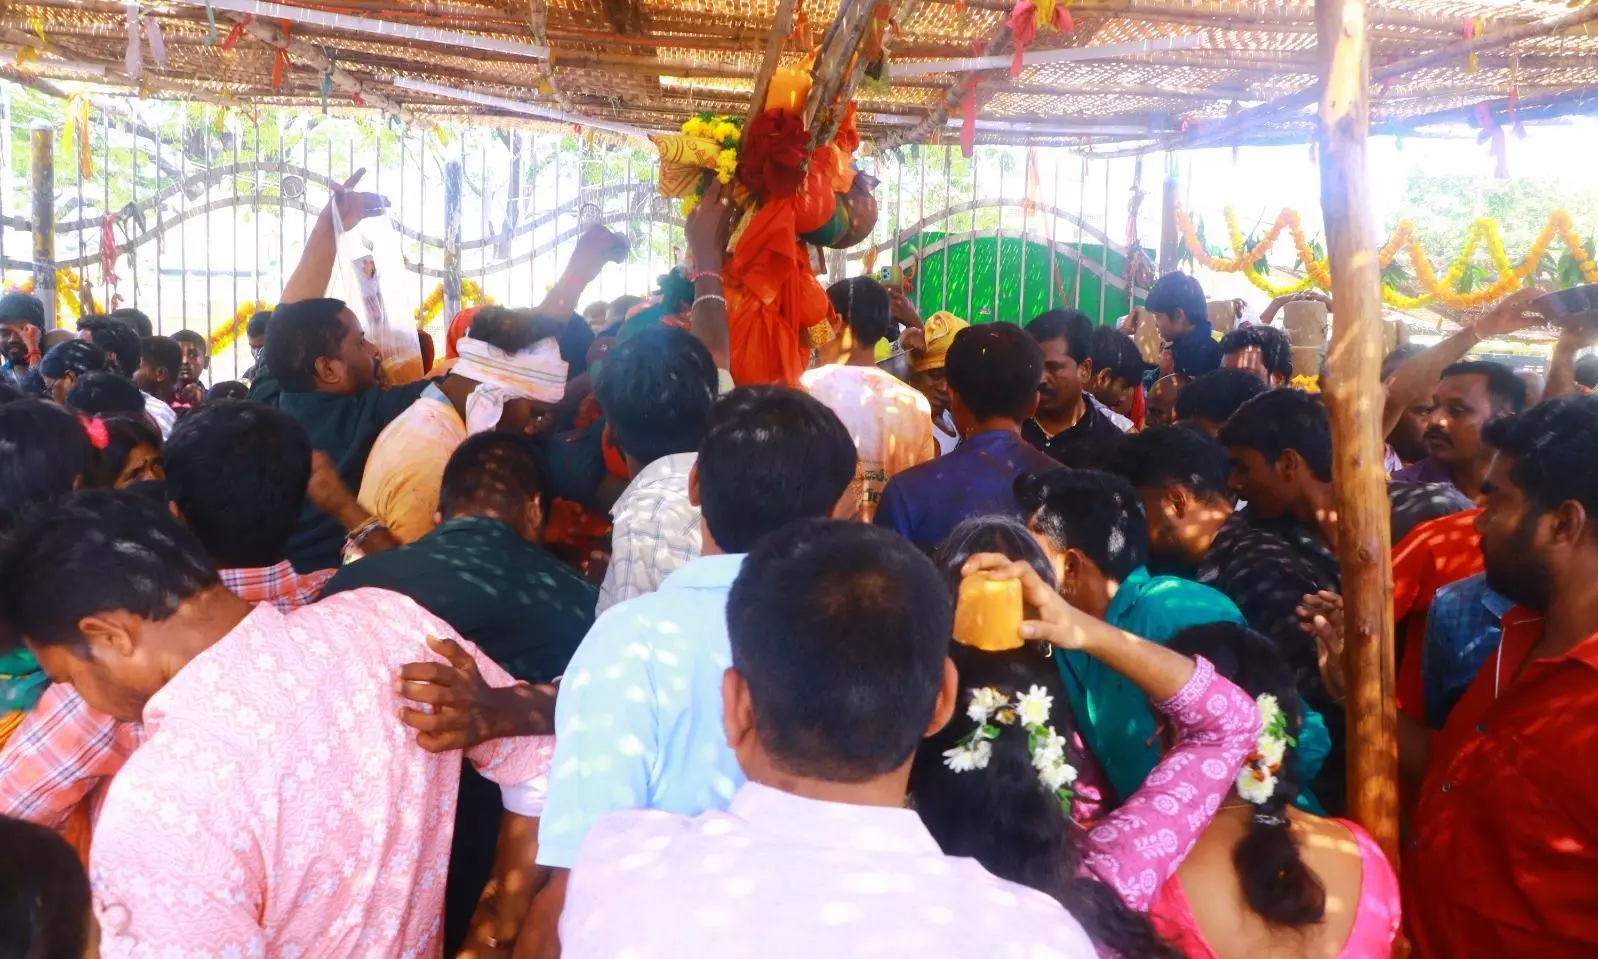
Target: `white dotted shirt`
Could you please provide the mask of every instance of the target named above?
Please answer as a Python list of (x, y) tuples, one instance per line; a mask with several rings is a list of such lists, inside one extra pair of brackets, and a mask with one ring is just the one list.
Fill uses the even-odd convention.
[(703, 959), (850, 959), (868, 957), (932, 959), (990, 956), (1014, 959), (1094, 959), (1095, 950), (1078, 922), (1048, 895), (992, 876), (973, 859), (945, 856), (913, 810), (821, 802), (750, 783), (741, 788), (726, 811), (689, 817), (649, 811), (616, 813), (593, 827), (572, 871), (560, 931), (564, 959)]
[(569, 869), (589, 828), (606, 814), (625, 809), (656, 809), (689, 815), (725, 807), (745, 779), (724, 734), (721, 687), (732, 658), (725, 619), (727, 597), (742, 565), (742, 555), (716, 555), (694, 559), (666, 579), (659, 590), (620, 604), (600, 616), (583, 640), (567, 668), (556, 706), (556, 747), (547, 802), (540, 822), (538, 863)]

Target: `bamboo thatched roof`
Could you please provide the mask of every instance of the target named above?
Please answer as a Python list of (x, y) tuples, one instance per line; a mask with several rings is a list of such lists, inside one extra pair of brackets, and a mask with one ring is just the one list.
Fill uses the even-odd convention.
[[(359, 18), (366, 30), (308, 23), (257, 16), (229, 50), (222, 49), (241, 0), (215, 0), (215, 33), (204, 1), (143, 0), (142, 12), (159, 23), (167, 60), (159, 66), (146, 47), (139, 81), (126, 74), (127, 12), (121, 0), (21, 0), (0, 7), (3, 75), (31, 82), (77, 80), (164, 96), (285, 104), (321, 104), (331, 65), (331, 99), (414, 116), (483, 117), (501, 112), (402, 85), (417, 80), (649, 130), (670, 127), (698, 110), (746, 113), (778, 7), (789, 2), (797, 13), (782, 56), (796, 63), (822, 38), (840, 0), (330, 0), (284, 4), (305, 11)], [(1304, 140), (1312, 135), (1317, 63), (1314, 5), (1310, 0), (1071, 0), (1072, 32), (1040, 31), (1029, 51), (1130, 45), (1131, 52), (1110, 58), (1029, 65), (1013, 78), (1006, 69), (984, 71), (977, 89), (979, 142), (1022, 142), (1139, 150), (1186, 146)], [(1512, 97), (1520, 118), (1590, 111), (1598, 103), (1598, 0), (1370, 0), (1374, 128), (1405, 133), (1443, 120), (1478, 122), (1484, 105), (1493, 123), (1509, 123)], [(1010, 0), (890, 0), (897, 11), (887, 80), (858, 90), (861, 129), (884, 145), (955, 138), (965, 73), (916, 71), (914, 64), (1009, 52)], [(273, 69), (287, 40), (279, 84)]]

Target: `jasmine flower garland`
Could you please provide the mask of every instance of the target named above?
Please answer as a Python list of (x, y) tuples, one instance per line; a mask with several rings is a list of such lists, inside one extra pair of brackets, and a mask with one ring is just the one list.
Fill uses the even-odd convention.
[(1044, 687), (1034, 685), (1027, 692), (1018, 694), (1013, 703), (1008, 695), (990, 687), (974, 689), (966, 713), (977, 727), (943, 753), (945, 765), (956, 774), (985, 769), (991, 760), (992, 742), (998, 738), (1004, 726), (1018, 725), (1026, 732), (1032, 765), (1044, 787), (1056, 796), (1068, 816), (1074, 793), (1069, 787), (1078, 778), (1078, 771), (1065, 759), (1066, 740), (1047, 723), (1052, 710), (1052, 698)]

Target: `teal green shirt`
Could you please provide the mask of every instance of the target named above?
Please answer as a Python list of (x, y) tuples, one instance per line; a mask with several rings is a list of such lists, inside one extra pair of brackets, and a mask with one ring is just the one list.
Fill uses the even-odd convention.
[[(1079, 651), (1055, 650), (1056, 660), (1082, 739), (1108, 778), (1117, 802), (1123, 802), (1139, 788), (1161, 758), (1161, 747), (1155, 739), (1156, 724), (1149, 700), (1136, 685), (1092, 657)], [(1146, 568), (1138, 568), (1121, 583), (1103, 618), (1111, 625), (1161, 645), (1186, 628), (1217, 622), (1247, 625), (1238, 607), (1223, 593), (1202, 584), (1172, 576), (1151, 576)], [(1307, 782), (1320, 767), (1331, 744), (1320, 714), (1307, 711), (1297, 750), (1303, 781)], [(1316, 805), (1312, 796), (1300, 805)]]
[[(373, 388), (349, 395), (314, 392), (283, 392), (270, 372), (263, 372), (252, 386), (248, 399), (276, 406), (303, 424), (314, 448), (326, 452), (333, 460), (344, 483), (351, 491), (359, 492), (367, 459), (379, 434), (432, 384), (424, 379), (390, 389)], [(306, 573), (337, 567), (341, 561), (346, 532), (338, 523), (306, 501), (287, 547), (287, 556), (297, 572)]]
[[(1109, 779), (1119, 801), (1124, 801), (1140, 786), (1158, 762), (1162, 751), (1154, 740), (1156, 725), (1149, 701), (1136, 685), (1085, 652), (1056, 650), (1056, 660), (1083, 740)], [(1111, 625), (1161, 645), (1185, 628), (1216, 622), (1247, 624), (1235, 604), (1223, 593), (1192, 581), (1169, 576), (1152, 576), (1141, 567), (1128, 576), (1114, 595), (1103, 619)]]
[(31, 653), (26, 648), (19, 648), (0, 657), (0, 714), (12, 712), (25, 712), (31, 709), (50, 682)]

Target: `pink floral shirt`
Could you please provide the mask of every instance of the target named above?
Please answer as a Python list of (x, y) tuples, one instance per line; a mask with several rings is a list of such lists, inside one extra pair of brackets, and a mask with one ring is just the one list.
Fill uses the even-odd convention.
[(1242, 690), (1216, 673), (1213, 665), (1200, 656), (1193, 677), (1175, 697), (1154, 705), (1177, 728), (1177, 743), (1126, 802), (1091, 826), (1085, 843), (1083, 869), (1113, 889), (1131, 909), (1147, 912), (1161, 886), (1173, 875), (1215, 815), (1258, 736), (1261, 721), (1256, 703)]
[[(230, 633), (185, 666), (147, 703), (143, 718), (147, 740), (129, 759), (108, 790), (90, 856), (103, 959), (168, 956), (375, 959), (439, 956), (442, 904), (460, 773), (459, 755), (426, 753), (396, 717), (401, 705), (394, 678), (403, 663), (437, 658), (424, 643), (427, 635), (457, 640), (475, 659), (489, 684), (509, 685), (512, 678), (442, 622), (402, 595), (359, 589), (288, 614), (260, 604)], [(552, 738), (496, 740), (467, 752), (483, 775), (502, 784), (522, 784), (545, 772), (553, 752)]]

